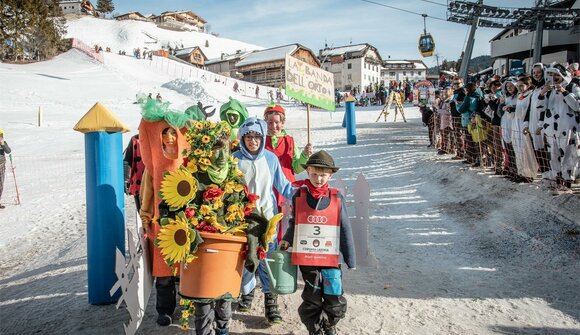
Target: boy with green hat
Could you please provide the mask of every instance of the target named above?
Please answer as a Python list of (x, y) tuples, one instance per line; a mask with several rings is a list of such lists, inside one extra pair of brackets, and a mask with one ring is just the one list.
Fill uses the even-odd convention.
[(289, 227), (280, 243), (280, 248), (284, 250), (292, 244), (292, 264), (299, 265), (305, 284), (302, 296), (303, 301), (297, 310), (302, 322), (312, 335), (336, 335), (336, 325), (340, 319), (345, 318), (347, 303), (342, 285), (342, 274), (338, 256), (341, 253), (348, 269), (356, 269), (356, 260), (353, 236), (344, 198), (336, 189), (329, 188), (328, 181), (339, 168), (335, 166), (333, 156), (322, 150), (312, 154), (304, 166), (309, 178), (292, 184), (299, 187), (292, 198), (293, 212)]

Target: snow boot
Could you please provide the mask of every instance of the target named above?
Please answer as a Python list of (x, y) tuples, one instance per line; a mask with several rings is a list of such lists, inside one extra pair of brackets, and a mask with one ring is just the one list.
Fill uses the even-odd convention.
[(335, 327), (333, 326), (325, 326), (323, 330), (324, 331), (323, 334), (326, 335), (336, 335), (338, 334)]
[(238, 304), (238, 311), (241, 312), (246, 312), (250, 311), (253, 299), (254, 299), (254, 293), (255, 289), (253, 289), (246, 295), (242, 295), (240, 300)]
[(172, 323), (172, 320), (170, 316), (166, 314), (159, 314), (157, 319), (156, 322), (158, 325), (163, 327), (168, 326)]
[(277, 296), (276, 294), (270, 293), (265, 293), (265, 315), (269, 323), (273, 324), (277, 324), (283, 322), (282, 318), (278, 309)]

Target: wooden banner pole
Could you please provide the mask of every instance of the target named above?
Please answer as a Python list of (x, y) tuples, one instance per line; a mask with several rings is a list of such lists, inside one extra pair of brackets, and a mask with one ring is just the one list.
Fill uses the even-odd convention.
[(310, 138), (310, 104), (306, 104), (307, 108), (307, 143), (311, 143)]

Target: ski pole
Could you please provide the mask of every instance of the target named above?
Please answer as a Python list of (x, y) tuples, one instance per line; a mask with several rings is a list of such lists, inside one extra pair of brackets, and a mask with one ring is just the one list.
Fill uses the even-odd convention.
[(9, 154), (10, 163), (11, 165), (11, 169), (15, 186), (16, 194), (16, 198), (17, 202), (16, 205), (20, 205), (20, 201), (19, 192), (15, 175), (15, 170), (11, 154)]

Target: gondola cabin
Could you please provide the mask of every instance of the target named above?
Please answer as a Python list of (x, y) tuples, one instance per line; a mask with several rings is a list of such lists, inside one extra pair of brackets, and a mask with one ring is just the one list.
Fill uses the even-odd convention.
[(419, 50), (422, 56), (425, 57), (429, 57), (433, 56), (435, 49), (435, 43), (433, 38), (431, 34), (429, 33), (425, 33), (420, 36), (419, 43)]

